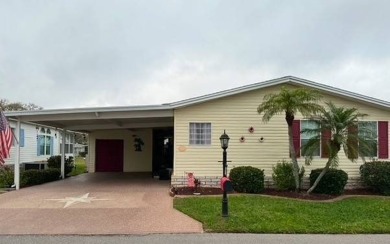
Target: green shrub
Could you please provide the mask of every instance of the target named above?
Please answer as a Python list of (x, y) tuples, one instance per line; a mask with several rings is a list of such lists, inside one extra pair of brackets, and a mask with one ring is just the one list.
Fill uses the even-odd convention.
[(45, 178), (45, 182), (49, 182), (59, 180), (61, 175), (61, 173), (60, 169), (52, 168), (47, 169), (43, 170), (44, 178)]
[[(55, 155), (57, 156), (52, 156), (47, 160), (48, 164), (48, 167), (51, 168), (61, 169), (61, 155)], [(70, 158), (65, 158), (65, 176), (66, 176), (71, 172), (74, 167), (74, 162), (73, 157), (68, 157)]]
[(5, 166), (0, 167), (0, 187), (3, 188), (7, 188), (11, 187), (14, 183), (14, 172), (11, 167), (5, 165)]
[(21, 172), (21, 181), (20, 183), (21, 187), (36, 185), (42, 184), (48, 182), (54, 181), (59, 179), (61, 174), (60, 170), (56, 169), (52, 168), (54, 169), (36, 170), (28, 170)]
[(360, 171), (361, 179), (365, 185), (385, 195), (390, 195), (390, 162), (386, 161), (374, 161), (372, 162), (367, 162), (362, 165), (361, 164)]
[[(348, 175), (345, 171), (336, 169), (329, 169), (322, 178), (317, 186), (313, 191), (313, 193), (339, 195), (343, 193), (345, 185), (346, 185), (348, 179)], [(319, 176), (323, 169), (315, 169), (311, 171), (310, 178), (310, 186), (312, 186), (317, 178)]]
[[(282, 162), (275, 164), (277, 165), (273, 167), (273, 172), (272, 177), (277, 189), (280, 190), (294, 190), (295, 188), (295, 179), (293, 173), (293, 167), (292, 163), (287, 162), (283, 160)], [(299, 178), (301, 184), (302, 180), (305, 171), (303, 165), (299, 173)]]
[(230, 173), (229, 177), (232, 183), (234, 190), (238, 192), (249, 193), (261, 193), (264, 189), (264, 170), (260, 170), (260, 169), (249, 166), (241, 166), (239, 167), (233, 168), (230, 172)]
[(30, 169), (32, 170), (28, 170), (21, 172), (21, 178), (20, 185), (21, 187), (28, 186), (36, 185), (44, 183), (44, 176), (42, 172), (38, 170), (34, 169)]

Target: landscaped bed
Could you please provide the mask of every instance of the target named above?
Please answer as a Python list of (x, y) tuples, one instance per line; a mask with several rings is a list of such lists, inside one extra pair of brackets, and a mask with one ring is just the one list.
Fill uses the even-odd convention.
[[(339, 197), (339, 195), (318, 194), (312, 193), (307, 195), (305, 190), (298, 193), (294, 191), (280, 191), (270, 188), (266, 188), (261, 194), (265, 195), (276, 196), (291, 198), (303, 199), (308, 200), (326, 200), (333, 199)], [(200, 187), (195, 190), (189, 187), (179, 187), (175, 189), (176, 195), (180, 196), (191, 195), (220, 195), (224, 192), (219, 188), (204, 187)], [(343, 195), (378, 195), (380, 194), (368, 189), (355, 189), (353, 190), (345, 190)]]
[(204, 197), (174, 198), (174, 204), (175, 208), (203, 223), (205, 231), (210, 232), (262, 233), (332, 233), (336, 234), (355, 233), (390, 233), (390, 197), (360, 197), (350, 198), (334, 202), (315, 202), (299, 201), (292, 199), (271, 198), (258, 195), (237, 195), (229, 195), (229, 218), (225, 219), (221, 217), (221, 197)]

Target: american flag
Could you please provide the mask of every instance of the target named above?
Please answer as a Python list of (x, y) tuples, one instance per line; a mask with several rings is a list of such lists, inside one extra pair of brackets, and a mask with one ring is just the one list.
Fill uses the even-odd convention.
[(12, 143), (12, 131), (4, 114), (1, 110), (0, 113), (0, 165), (2, 165), (6, 162), (4, 160), (9, 157), (10, 150)]

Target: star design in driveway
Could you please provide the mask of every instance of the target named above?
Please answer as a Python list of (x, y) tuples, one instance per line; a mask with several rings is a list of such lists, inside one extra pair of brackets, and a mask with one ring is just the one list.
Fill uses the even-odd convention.
[(87, 193), (83, 195), (78, 197), (67, 197), (60, 199), (45, 199), (51, 201), (56, 201), (60, 202), (65, 203), (64, 207), (62, 208), (66, 208), (72, 205), (79, 203), (90, 203), (93, 201), (105, 201), (110, 199), (96, 199), (96, 197), (89, 197), (89, 193)]

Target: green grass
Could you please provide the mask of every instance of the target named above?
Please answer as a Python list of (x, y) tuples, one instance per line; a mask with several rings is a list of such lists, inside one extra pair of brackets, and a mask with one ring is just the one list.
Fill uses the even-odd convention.
[(70, 176), (74, 176), (88, 172), (87, 171), (87, 169), (85, 159), (81, 157), (76, 157), (75, 160), (75, 167), (70, 174)]
[(280, 199), (257, 196), (256, 195), (250, 196), (229, 196), (229, 218), (225, 219), (221, 217), (221, 197), (210, 197), (174, 198), (174, 204), (175, 208), (195, 219), (203, 223), (204, 231), (211, 232), (252, 233), (331, 233), (335, 234), (356, 233), (390, 233), (390, 198), (351, 198), (336, 202), (330, 203), (307, 202), (287, 199)]

